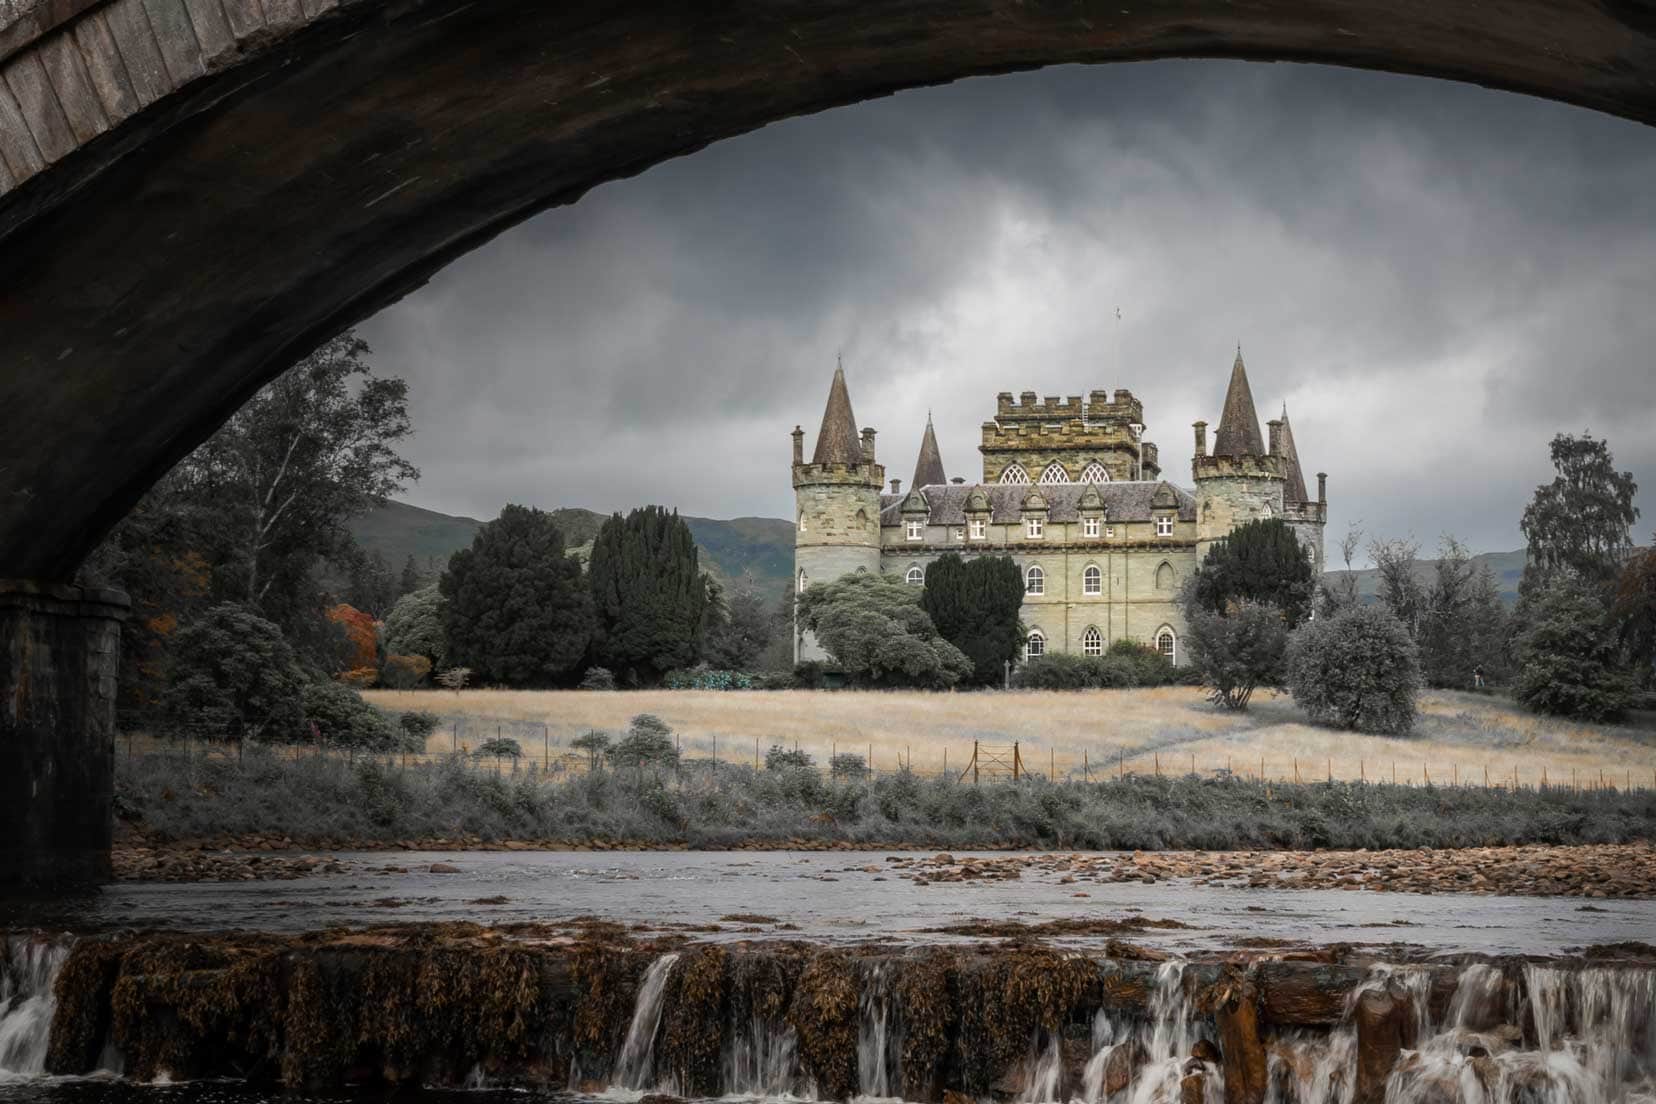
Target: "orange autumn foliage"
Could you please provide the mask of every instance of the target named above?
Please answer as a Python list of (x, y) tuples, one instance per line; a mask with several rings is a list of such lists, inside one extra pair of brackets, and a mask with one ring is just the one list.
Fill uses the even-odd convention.
[(376, 622), (372, 616), (345, 603), (341, 603), (327, 610), (327, 617), (331, 621), (341, 625), (351, 646), (351, 652), (345, 664), (345, 670), (377, 669), (377, 641)]

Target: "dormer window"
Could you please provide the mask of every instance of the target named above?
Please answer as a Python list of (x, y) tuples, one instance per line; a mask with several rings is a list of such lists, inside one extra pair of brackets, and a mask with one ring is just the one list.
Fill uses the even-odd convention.
[(923, 539), (924, 535), (924, 522), (920, 520), (910, 520), (905, 522), (906, 534), (906, 539), (910, 541), (918, 541)]
[(1174, 522), (1173, 518), (1166, 516), (1156, 518), (1156, 532), (1159, 537), (1167, 537), (1172, 535), (1174, 530)]
[(1101, 532), (1102, 520), (1096, 517), (1083, 518), (1083, 536), (1089, 538), (1098, 538)]
[(986, 539), (986, 527), (987, 523), (985, 519), (971, 519), (969, 522), (969, 536), (971, 540), (982, 540)]
[(1044, 519), (1037, 517), (1030, 517), (1025, 519), (1026, 533), (1026, 539), (1035, 540), (1044, 538)]

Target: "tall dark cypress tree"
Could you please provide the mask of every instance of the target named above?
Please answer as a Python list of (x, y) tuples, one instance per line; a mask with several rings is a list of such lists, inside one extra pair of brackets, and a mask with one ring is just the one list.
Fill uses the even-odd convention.
[(1252, 601), (1274, 605), (1286, 616), (1291, 626), (1300, 624), (1309, 613), (1317, 585), (1308, 554), (1289, 525), (1275, 518), (1244, 522), (1210, 549), (1195, 577), (1193, 597), (1198, 606), (1223, 615), (1232, 601)]
[(556, 681), (584, 658), (593, 626), (591, 599), (577, 560), (565, 554), (562, 535), (546, 512), (508, 504), (497, 518), (478, 531), (470, 548), (454, 553), (438, 584), (446, 601), (445, 624), (450, 664), (472, 668), (476, 681), (539, 686)]
[(974, 663), (973, 682), (989, 686), (1001, 681), (1005, 663), (1016, 661), (1022, 648), (1023, 633), (1019, 618), (1024, 594), (1024, 579), (1014, 560), (1004, 556), (981, 556), (965, 562), (955, 553), (947, 553), (928, 566), (921, 604), (942, 637), (960, 649)]
[(597, 622), (592, 651), (598, 662), (618, 672), (654, 683), (667, 671), (693, 665), (700, 656), (708, 595), (691, 531), (675, 512), (655, 505), (633, 510), (625, 519), (617, 513), (604, 522), (595, 540), (588, 573)]

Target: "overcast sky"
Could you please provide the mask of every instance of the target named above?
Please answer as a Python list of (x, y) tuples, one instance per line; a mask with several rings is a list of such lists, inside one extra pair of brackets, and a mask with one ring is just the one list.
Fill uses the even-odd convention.
[(1481, 552), (1520, 547), (1518, 518), (1535, 485), (1551, 477), (1546, 443), (1557, 430), (1604, 435), (1643, 487), (1640, 541), (1656, 526), (1656, 130), (1547, 102), (1445, 82), (1288, 64), (1161, 62), (1059, 69), (958, 83), (783, 122), (603, 188), (506, 234), (363, 326), (379, 370), (409, 379), (417, 434), (406, 453), (424, 472), (408, 501), (486, 519), (507, 502), (612, 510), (657, 501), (700, 516), (792, 516), (789, 430), (802, 423), (813, 442), (837, 354), (842, 353), (858, 422), (877, 427), (880, 459), (907, 484), (930, 408), (949, 474), (980, 478), (979, 429), (1000, 390), (1065, 395), (1125, 387), (1140, 396), (1168, 478), (1188, 487), (1193, 420), (1216, 421), (1236, 343), (1241, 342), (1262, 420), (1287, 403), (1305, 470), (1329, 472), (1329, 554), (1348, 523), (1432, 545), (1450, 530)]

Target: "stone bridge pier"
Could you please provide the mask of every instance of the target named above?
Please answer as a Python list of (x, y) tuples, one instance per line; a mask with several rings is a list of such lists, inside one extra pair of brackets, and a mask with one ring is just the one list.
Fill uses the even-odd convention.
[(85, 589), (61, 584), (0, 580), (0, 887), (46, 887), (104, 881), (109, 878), (113, 798), (114, 710), (120, 650), (120, 627), (130, 603), (117, 591)]

